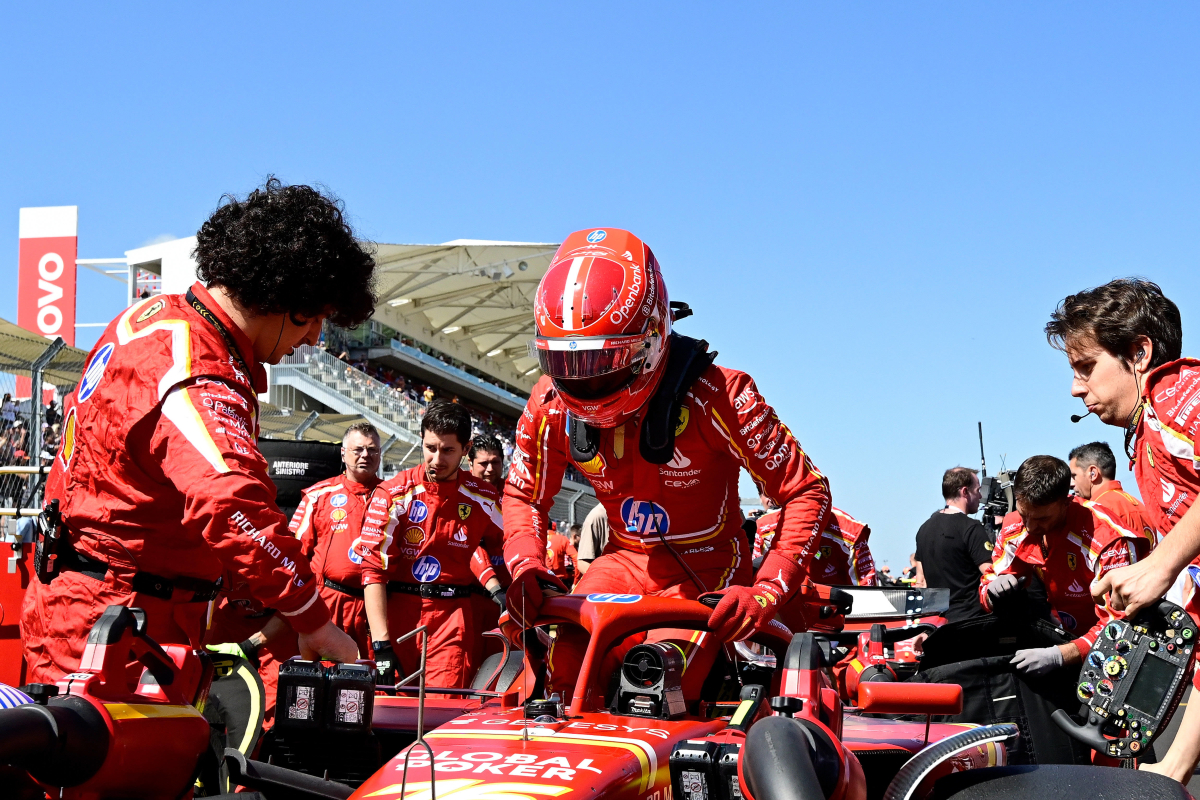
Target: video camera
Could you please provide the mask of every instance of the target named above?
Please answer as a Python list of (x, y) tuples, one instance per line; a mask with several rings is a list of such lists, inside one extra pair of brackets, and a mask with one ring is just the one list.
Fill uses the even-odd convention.
[(1000, 529), (1005, 515), (1015, 510), (1015, 503), (1013, 493), (1013, 473), (1002, 470), (997, 476), (983, 476), (980, 481), (981, 500), (980, 509), (984, 526), (993, 542)]

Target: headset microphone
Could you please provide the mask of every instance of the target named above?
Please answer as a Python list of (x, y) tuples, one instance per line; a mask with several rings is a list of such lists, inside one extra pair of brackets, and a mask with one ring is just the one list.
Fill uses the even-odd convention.
[(1078, 423), (1084, 418), (1095, 412), (1089, 410), (1086, 414), (1080, 415), (1072, 414), (1070, 418), (1073, 423)]

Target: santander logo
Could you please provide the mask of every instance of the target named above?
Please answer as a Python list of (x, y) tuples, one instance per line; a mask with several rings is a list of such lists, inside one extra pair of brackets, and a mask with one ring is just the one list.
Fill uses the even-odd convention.
[(1160, 478), (1162, 485), (1162, 502), (1166, 503), (1171, 500), (1175, 493), (1175, 487), (1172, 483)]
[(686, 469), (691, 463), (691, 459), (682, 454), (677, 446), (674, 451), (674, 458), (666, 464), (666, 466), (675, 469)]

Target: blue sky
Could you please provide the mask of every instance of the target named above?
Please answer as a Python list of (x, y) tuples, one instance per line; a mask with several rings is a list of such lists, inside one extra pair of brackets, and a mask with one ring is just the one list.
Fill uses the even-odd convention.
[[(1119, 450), (1121, 433), (1090, 419), (1072, 426), (1067, 365), (1040, 334), (1048, 314), (1065, 293), (1133, 273), (1159, 281), (1184, 312), (1185, 352), (1195, 353), (1200, 86), (1199, 8), (1188, 4), (1067, 3), (495, 4), (261, 4), (30, 4), (6, 7), (0, 32), (0, 243), (0, 316), (14, 320), (18, 207), (78, 204), (82, 257), (110, 257), (163, 235), (190, 236), (225, 192), (244, 193), (272, 172), (289, 182), (320, 182), (342, 197), (361, 235), (384, 242), (440, 242), (460, 237), (555, 242), (574, 229), (604, 225), (629, 228), (650, 242), (663, 266), (672, 298), (689, 301), (697, 313), (679, 329), (710, 340), (724, 365), (748, 371), (831, 481), (836, 504), (871, 523), (877, 559), (904, 562), (917, 526), (940, 505), (939, 479), (948, 465), (977, 465), (976, 421), (983, 420), (991, 469), (1102, 437)], [(120, 286), (81, 270), (79, 321), (106, 321), (120, 310)]]

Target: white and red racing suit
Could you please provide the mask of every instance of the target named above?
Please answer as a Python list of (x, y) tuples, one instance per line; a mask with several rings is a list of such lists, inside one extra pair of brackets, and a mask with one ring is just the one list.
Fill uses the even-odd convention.
[(993, 553), (993, 562), (980, 581), (979, 598), (985, 609), (992, 611), (987, 588), (999, 575), (1037, 576), (1044, 584), (1053, 616), (1068, 633), (1075, 637), (1073, 641), (1082, 656), (1087, 654), (1103, 626), (1111, 619), (1122, 616), (1106, 603), (1098, 606), (1091, 597), (1090, 584), (1108, 571), (1134, 563), (1149, 553), (1151, 545), (1141, 533), (1123, 528), (1102, 508), (1092, 502), (1078, 503), (1069, 503), (1067, 516), (1062, 528), (1042, 538), (1029, 535), (1018, 512), (1012, 512), (1005, 516)]
[[(587, 463), (571, 462), (588, 477), (613, 524), (607, 546), (576, 585), (576, 594), (617, 593), (697, 598), (700, 594), (753, 582), (739, 505), (738, 482), (740, 468), (747, 468), (760, 490), (781, 506), (781, 521), (773, 548), (756, 577), (783, 600), (796, 591), (811, 561), (831, 506), (828, 484), (746, 374), (710, 364), (686, 394), (676, 426), (674, 456), (667, 464), (652, 464), (639, 455), (640, 425), (644, 409), (620, 427), (599, 430), (599, 450)], [(505, 561), (515, 578), (525, 568), (542, 565), (546, 548), (546, 520), (569, 460), (567, 415), (550, 378), (544, 376), (535, 386), (518, 425), (504, 501)], [(587, 641), (583, 631), (560, 628), (548, 660), (553, 689), (568, 693), (579, 666)], [(688, 658), (705, 636), (691, 631), (670, 636), (683, 639)], [(509, 595), (509, 607), (520, 600)]]
[(217, 581), (226, 570), (238, 574), (261, 605), (279, 610), (297, 633), (313, 632), (330, 619), (308, 565), (275, 502), (275, 489), (257, 445), (259, 392), (266, 390), (265, 370), (254, 359), (251, 343), (198, 282), (187, 295), (162, 295), (137, 302), (110, 323), (91, 352), (82, 381), (65, 403), (62, 442), (48, 479), (45, 497), (59, 501), (71, 548), (59, 558), (60, 572), (48, 585), (32, 580), (22, 608), (21, 631), (31, 682), (52, 682), (77, 668), (90, 629), (108, 604), (135, 606), (146, 610), (149, 635), (161, 644), (200, 644), (208, 602), (216, 596)]
[(369, 652), (370, 637), (363, 598), (361, 567), (362, 558), (357, 547), (369, 495), (381, 482), (376, 479), (365, 486), (342, 474), (319, 482), (305, 490), (288, 528), (302, 544), (302, 551), (309, 561), (319, 585), (318, 591), (329, 610), (333, 622), (353, 638), (364, 656)]
[[(477, 594), (472, 559), (478, 547), (497, 552), (501, 548), (502, 532), (495, 488), (460, 469), (455, 480), (441, 482), (427, 481), (425, 466), (417, 465), (384, 482), (371, 495), (361, 534), (362, 573), (363, 585), (385, 584), (388, 594), (388, 627), (393, 639), (423, 624), (429, 628), (427, 682), (433, 686), (465, 687), (473, 675), (481, 631), (474, 619), (472, 597)], [(406, 675), (417, 669), (420, 650), (416, 637), (394, 648)]]
[[(873, 586), (877, 585), (876, 572), (869, 545), (870, 527), (834, 506), (827, 528), (822, 533), (821, 543), (810, 569), (810, 576), (814, 583), (839, 586)], [(763, 557), (770, 551), (779, 517), (778, 510), (772, 510), (757, 519), (756, 536), (753, 551), (755, 561)]]

